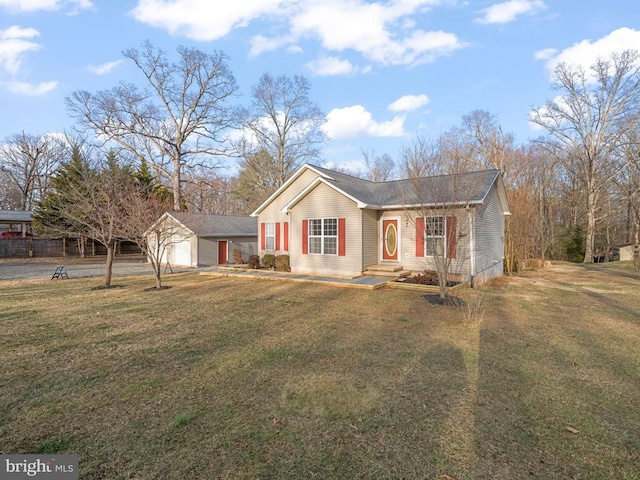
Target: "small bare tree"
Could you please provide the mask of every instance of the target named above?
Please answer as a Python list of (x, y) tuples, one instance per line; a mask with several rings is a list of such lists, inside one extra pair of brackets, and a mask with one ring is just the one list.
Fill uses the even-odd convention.
[(170, 247), (188, 238), (189, 234), (177, 223), (172, 221), (166, 212), (169, 206), (165, 200), (156, 196), (146, 196), (137, 191), (132, 191), (129, 197), (128, 208), (128, 216), (124, 234), (126, 238), (136, 243), (147, 258), (154, 272), (156, 290), (162, 289), (162, 282), (163, 266), (168, 262), (167, 255)]
[(103, 283), (104, 287), (111, 287), (112, 268), (117, 242), (123, 239), (128, 202), (126, 194), (128, 186), (134, 182), (131, 169), (125, 165), (121, 165), (113, 153), (108, 154), (106, 159), (91, 159), (91, 152), (83, 151), (80, 144), (72, 145), (71, 160), (62, 164), (53, 181), (51, 190), (43, 200), (37, 204), (34, 213), (34, 221), (36, 229), (49, 233), (56, 233), (64, 235), (80, 235), (101, 243), (106, 249), (105, 273)]
[(408, 179), (403, 193), (405, 208), (404, 216), (406, 221), (415, 227), (416, 255), (424, 257), (425, 273), (430, 270), (436, 272), (440, 298), (444, 300), (447, 296), (447, 288), (452, 280), (463, 281), (468, 275), (467, 271), (471, 261), (470, 248), (471, 223), (467, 206), (477, 186), (474, 182), (476, 177), (471, 174), (457, 174), (451, 175)]

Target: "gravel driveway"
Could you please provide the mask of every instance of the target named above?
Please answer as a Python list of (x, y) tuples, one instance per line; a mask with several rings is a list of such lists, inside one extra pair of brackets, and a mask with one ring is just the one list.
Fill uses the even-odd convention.
[[(57, 265), (64, 265), (69, 278), (78, 278), (103, 276), (105, 267), (104, 260), (90, 261), (86, 259), (81, 261), (77, 259), (67, 261), (63, 258), (56, 259), (3, 259), (0, 263), (0, 281), (11, 280), (50, 279), (54, 273)], [(149, 263), (141, 259), (133, 260), (128, 260), (115, 259), (113, 266), (113, 277), (139, 275), (153, 275), (153, 270)], [(175, 273), (196, 270), (188, 267), (173, 267)]]

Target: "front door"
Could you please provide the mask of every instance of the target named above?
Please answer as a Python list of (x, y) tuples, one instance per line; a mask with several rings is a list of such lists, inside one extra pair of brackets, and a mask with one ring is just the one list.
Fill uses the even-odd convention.
[(382, 227), (383, 233), (383, 252), (382, 256), (383, 260), (398, 261), (398, 245), (399, 241), (398, 234), (398, 219), (383, 219)]
[(227, 252), (227, 241), (225, 240), (219, 240), (218, 243), (218, 264), (221, 265), (226, 264), (228, 263)]

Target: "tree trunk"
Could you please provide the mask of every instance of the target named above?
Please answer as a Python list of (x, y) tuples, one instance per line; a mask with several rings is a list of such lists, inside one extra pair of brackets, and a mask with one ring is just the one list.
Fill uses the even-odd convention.
[(585, 255), (583, 263), (593, 263), (594, 245), (596, 222), (596, 196), (594, 192), (589, 192), (588, 196), (587, 217), (587, 223), (585, 247)]
[(112, 272), (113, 263), (114, 257), (115, 245), (115, 241), (110, 241), (112, 242), (107, 242), (106, 247), (107, 256), (106, 257), (105, 272), (103, 284), (104, 288), (108, 288), (111, 286)]
[(162, 287), (161, 274), (161, 267), (158, 263), (157, 268), (155, 268), (155, 275), (156, 283), (155, 288), (159, 291)]
[(177, 155), (173, 162), (172, 191), (173, 189), (173, 205), (174, 211), (182, 211), (181, 204), (181, 168), (180, 157), (181, 156)]

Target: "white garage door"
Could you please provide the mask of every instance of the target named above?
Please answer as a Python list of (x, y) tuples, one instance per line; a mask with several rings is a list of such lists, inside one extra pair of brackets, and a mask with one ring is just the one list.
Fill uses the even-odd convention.
[(177, 265), (191, 266), (191, 242), (188, 240), (174, 244), (174, 264)]

